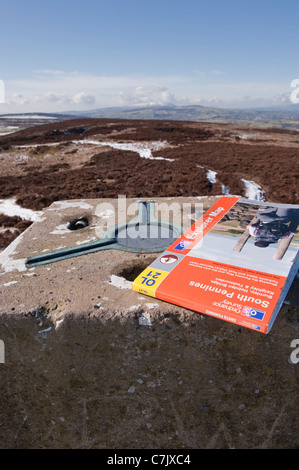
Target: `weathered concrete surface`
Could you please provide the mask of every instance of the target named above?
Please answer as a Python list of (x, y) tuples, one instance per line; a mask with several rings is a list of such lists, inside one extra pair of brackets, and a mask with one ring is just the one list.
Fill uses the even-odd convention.
[[(298, 338), (298, 277), (294, 283), (286, 301), (270, 333), (265, 335), (143, 296), (131, 290), (130, 282), (156, 255), (144, 255), (108, 250), (25, 270), (24, 260), (29, 255), (81, 243), (99, 236), (112, 222), (110, 207), (98, 205), (104, 203), (116, 205), (116, 200), (104, 200), (56, 202), (0, 256), (2, 267), (0, 278), (1, 301), (0, 316), (0, 337), (5, 347), (5, 363), (0, 364), (0, 448), (129, 448), (133, 449), (280, 448), (298, 448), (298, 364), (291, 361), (292, 341)], [(84, 215), (88, 216), (91, 226), (73, 233), (66, 229), (67, 222)], [(204, 203), (204, 211), (214, 199), (180, 199), (179, 202)]]

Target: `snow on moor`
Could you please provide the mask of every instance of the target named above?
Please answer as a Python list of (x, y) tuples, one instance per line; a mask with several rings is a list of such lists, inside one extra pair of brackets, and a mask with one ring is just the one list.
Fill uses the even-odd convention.
[[(72, 142), (75, 144), (85, 145), (106, 146), (125, 151), (130, 151), (138, 153), (141, 158), (156, 160), (165, 160), (171, 162), (175, 161), (173, 159), (153, 156), (151, 151), (157, 151), (165, 147), (168, 143), (163, 141), (144, 143), (120, 143), (105, 141), (103, 142), (95, 140), (78, 140)], [(42, 212), (20, 207), (14, 198), (10, 198), (12, 199), (0, 200), (0, 213), (12, 217), (17, 216), (25, 220), (36, 221), (40, 219)], [(265, 194), (261, 187), (253, 181), (250, 181), (242, 178), (246, 192), (245, 197), (251, 200), (260, 201), (265, 201)], [(206, 173), (207, 178), (212, 184), (216, 182), (217, 171), (208, 169)], [(28, 149), (38, 147), (38, 145), (21, 145), (14, 148)], [(229, 194), (229, 189), (223, 186), (222, 187), (222, 194)], [(59, 143), (52, 143), (46, 145), (59, 145)]]
[(1, 213), (7, 216), (12, 217), (17, 216), (24, 220), (28, 220), (34, 222), (39, 220), (42, 214), (42, 212), (38, 211), (34, 211), (30, 209), (23, 208), (16, 203), (16, 199), (12, 198), (10, 199), (0, 200), (0, 213)]

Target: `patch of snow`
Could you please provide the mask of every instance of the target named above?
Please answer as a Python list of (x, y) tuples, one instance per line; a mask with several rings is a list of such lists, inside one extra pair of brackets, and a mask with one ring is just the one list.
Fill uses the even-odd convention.
[[(3, 136), (11, 134), (15, 132), (19, 129), (19, 127), (11, 126), (7, 126), (9, 127), (0, 128), (0, 136)], [(4, 133), (2, 130), (2, 129), (4, 130), (5, 129)]]
[(34, 115), (30, 115), (26, 114), (22, 115), (23, 114), (16, 115), (12, 114), (14, 115), (2, 115), (2, 118), (9, 119), (19, 119), (17, 120), (24, 119), (44, 119), (48, 120), (50, 119), (55, 120), (59, 120), (60, 118), (56, 116), (48, 115), (50, 116), (38, 115), (39, 114)]
[(29, 159), (28, 155), (22, 154), (23, 155), (18, 155), (14, 156), (14, 160), (17, 162), (21, 162), (26, 161)]
[(11, 281), (2, 285), (7, 286), (8, 286), (18, 283), (18, 281)]
[(1, 229), (0, 228), (0, 233), (4, 233), (9, 232), (13, 233), (19, 230), (13, 227), (6, 227)]
[(259, 185), (253, 181), (247, 180), (242, 178), (241, 181), (244, 183), (245, 187), (245, 197), (248, 199), (262, 202), (266, 200), (265, 195), (265, 193)]
[(5, 273), (14, 271), (15, 270), (20, 271), (18, 272), (26, 271), (25, 258), (21, 259), (14, 259), (14, 257), (13, 256), (17, 254), (17, 247), (22, 239), (24, 232), (21, 235), (15, 239), (1, 254), (0, 252), (0, 265), (2, 265), (2, 267)]
[(17, 204), (16, 203), (16, 199), (12, 199), (0, 200), (0, 213), (4, 213), (3, 214), (11, 217), (16, 216), (17, 216), (24, 220), (29, 220), (33, 222), (38, 221), (40, 221), (42, 213), (41, 211), (34, 211), (30, 209), (27, 209), (23, 208)]
[(88, 144), (102, 146), (108, 146), (117, 149), (126, 151), (130, 151), (138, 153), (141, 158), (156, 160), (164, 160), (172, 162), (175, 160), (173, 159), (166, 158), (162, 157), (154, 157), (152, 154), (152, 150), (156, 151), (161, 149), (165, 147), (166, 143), (164, 142), (139, 143), (123, 143), (107, 142), (103, 142), (92, 140), (82, 140), (78, 141), (74, 141), (74, 143), (84, 144)]
[(56, 226), (56, 228), (49, 234), (58, 235), (63, 235), (69, 233), (69, 230), (65, 224), (63, 224)]
[(143, 312), (139, 318), (139, 325), (144, 326), (152, 326), (152, 318), (150, 314), (146, 312)]
[(104, 219), (108, 219), (112, 216), (115, 215), (115, 211), (111, 210), (112, 209), (108, 209), (96, 215), (99, 217)]
[(222, 194), (225, 195), (229, 195), (229, 188), (228, 188), (223, 185), (222, 186)]
[(122, 289), (132, 289), (132, 282), (128, 281), (125, 279), (121, 277), (115, 275), (111, 275), (110, 277), (110, 281), (109, 283), (115, 287)]
[(26, 149), (37, 148), (43, 146), (57, 146), (63, 144), (63, 142), (55, 142), (53, 143), (47, 143), (41, 144), (43, 143), (37, 144), (19, 145), (14, 146), (11, 148), (20, 149)]
[[(206, 174), (208, 181), (209, 181), (213, 184), (217, 182), (216, 175), (217, 177), (217, 172), (213, 170), (208, 170)], [(222, 194), (224, 195), (228, 195), (229, 193), (229, 188), (228, 188), (223, 185), (222, 186)], [(199, 165), (195, 165), (199, 168), (204, 168), (206, 167)]]
[(81, 245), (86, 244), (92, 241), (96, 240), (96, 237), (90, 237), (92, 238), (81, 241), (76, 242), (76, 245)]
[(244, 134), (237, 135), (238, 138), (242, 140), (254, 139), (259, 136), (257, 135), (259, 134), (242, 133)]
[(55, 324), (55, 329), (57, 330), (62, 323), (63, 323), (64, 319), (60, 319), (62, 320), (57, 320)]
[(73, 272), (71, 271), (78, 269), (75, 267), (73, 267), (65, 271), (68, 272)]
[(138, 305), (133, 305), (127, 309), (128, 314), (129, 313), (132, 313), (139, 309), (141, 305), (140, 304)]
[(49, 327), (49, 328), (42, 330), (37, 333), (41, 334), (46, 333), (52, 330), (52, 327)]
[[(17, 163), (27, 161), (29, 158), (29, 156), (25, 154), (16, 155), (14, 154), (9, 154), (11, 153), (5, 155), (5, 157), (6, 161), (10, 159), (14, 162)], [(0, 135), (4, 135), (2, 134), (0, 134)]]
[(76, 202), (68, 201), (55, 201), (52, 206), (49, 210), (53, 211), (62, 210), (70, 208), (74, 208), (78, 207), (82, 209), (92, 209), (92, 206), (89, 204), (83, 201)]
[(216, 179), (217, 172), (212, 170), (208, 170), (208, 172), (206, 174), (208, 181), (212, 183), (216, 183), (217, 180)]
[(152, 309), (160, 306), (159, 305), (158, 303), (146, 303), (146, 305), (148, 309)]

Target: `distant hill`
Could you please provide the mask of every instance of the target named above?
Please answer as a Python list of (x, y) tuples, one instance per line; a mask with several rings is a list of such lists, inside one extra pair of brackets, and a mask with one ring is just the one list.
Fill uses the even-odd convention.
[(19, 130), (28, 128), (29, 127), (33, 127), (39, 125), (53, 123), (58, 122), (69, 119), (73, 119), (73, 116), (62, 114), (35, 113), (23, 113), (15, 114), (9, 113), (11, 114), (6, 114), (0, 115), (0, 135), (10, 134)]
[(274, 128), (299, 131), (299, 105), (290, 105), (283, 108), (247, 109), (227, 109), (208, 107), (196, 105), (184, 106), (176, 106), (170, 104), (166, 106), (124, 107), (113, 107), (82, 111), (69, 111), (61, 113), (38, 113), (6, 114), (0, 115), (0, 135), (13, 132), (20, 129), (77, 118), (131, 119), (138, 120), (165, 120), (219, 123), (265, 128)]
[(290, 106), (283, 108), (249, 109), (225, 109), (200, 106), (196, 105), (190, 106), (180, 106), (168, 105), (169, 106), (129, 107), (115, 107), (91, 110), (78, 112), (70, 111), (64, 114), (75, 116), (98, 118), (131, 119), (155, 119), (184, 121), (207, 122), (235, 124), (256, 127), (285, 129), (292, 130), (299, 130), (299, 106)]

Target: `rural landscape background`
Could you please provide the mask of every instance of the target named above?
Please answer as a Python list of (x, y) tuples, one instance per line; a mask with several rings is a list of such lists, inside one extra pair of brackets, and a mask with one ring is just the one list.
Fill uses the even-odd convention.
[(206, 196), (226, 194), (240, 195), (252, 199), (294, 204), (298, 203), (298, 171), (299, 139), (297, 131), (262, 126), (258, 127), (212, 122), (179, 121), (167, 119), (127, 119), (74, 117), (69, 115), (26, 114), (22, 116), (18, 115), (2, 116), (3, 133), (0, 137), (0, 162), (1, 166), (0, 187), (0, 247), (4, 248), (36, 219), (36, 215), (55, 201), (80, 198), (94, 198), (117, 197), (121, 195), (138, 198), (194, 196)]

